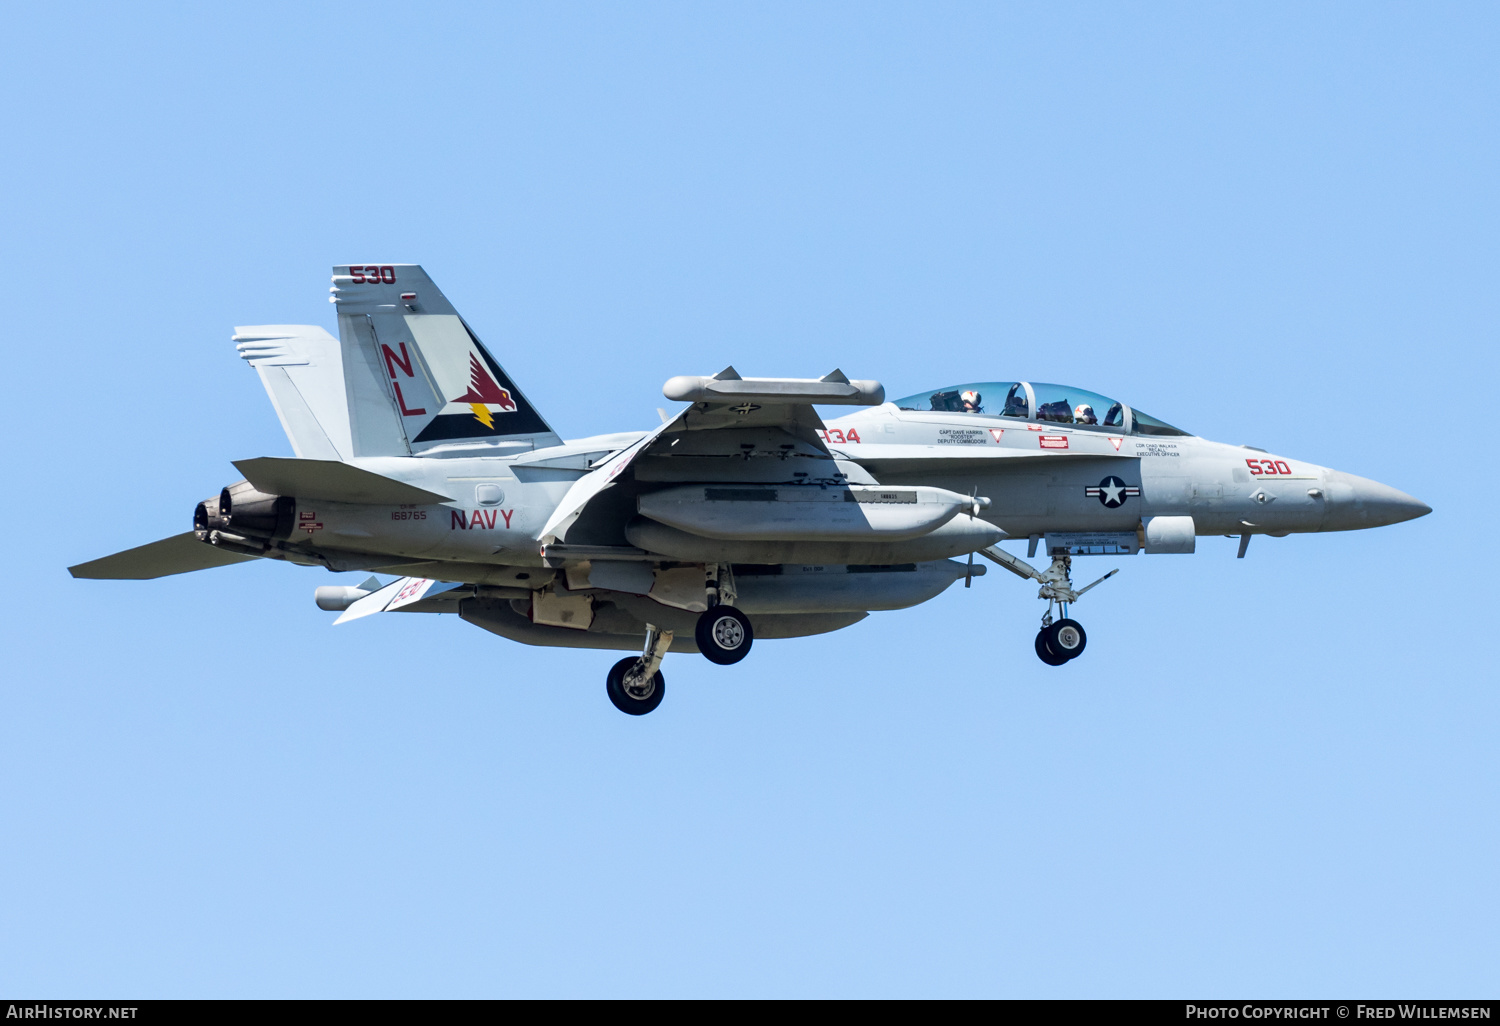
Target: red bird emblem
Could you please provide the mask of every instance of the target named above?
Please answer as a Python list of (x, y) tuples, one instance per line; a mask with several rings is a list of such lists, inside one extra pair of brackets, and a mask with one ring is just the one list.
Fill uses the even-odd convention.
[(470, 404), (476, 418), (488, 428), (493, 428), (493, 416), (488, 406), (498, 406), (503, 411), (514, 411), (516, 406), (509, 393), (497, 383), (480, 361), (476, 353), (470, 353), (471, 384), (466, 394), (452, 401)]

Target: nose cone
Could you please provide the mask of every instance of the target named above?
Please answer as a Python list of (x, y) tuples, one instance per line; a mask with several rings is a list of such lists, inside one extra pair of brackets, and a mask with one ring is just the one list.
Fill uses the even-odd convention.
[(1327, 471), (1326, 508), (1322, 530), (1350, 530), (1390, 525), (1421, 517), (1431, 512), (1431, 507), (1410, 495), (1375, 481), (1336, 471)]

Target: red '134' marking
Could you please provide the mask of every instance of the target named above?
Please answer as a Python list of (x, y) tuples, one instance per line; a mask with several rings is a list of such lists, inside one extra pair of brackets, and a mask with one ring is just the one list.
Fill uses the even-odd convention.
[(847, 432), (839, 429), (819, 430), (818, 434), (826, 442), (832, 442), (837, 444), (850, 443), (860, 443), (861, 441), (856, 429), (849, 429)]

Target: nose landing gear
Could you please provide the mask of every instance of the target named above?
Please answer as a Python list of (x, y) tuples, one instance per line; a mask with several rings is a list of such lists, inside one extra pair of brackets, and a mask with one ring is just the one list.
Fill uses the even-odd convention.
[(1035, 646), (1038, 656), (1047, 664), (1057, 666), (1075, 658), (1082, 653), (1086, 644), (1086, 633), (1077, 621), (1065, 618), (1049, 624), (1050, 613), (1044, 620), (1044, 625), (1037, 635)]
[[(1042, 585), (1038, 597), (1049, 601), (1035, 645), (1038, 656), (1047, 664), (1058, 666), (1081, 655), (1087, 643), (1087, 636), (1081, 624), (1068, 617), (1068, 605), (1078, 599), (1081, 595), (1118, 572), (1114, 570), (1082, 589), (1074, 591), (1070, 580), (1071, 557), (1057, 554), (1048, 570), (1036, 576)], [(1055, 604), (1061, 617), (1054, 622), (1052, 613)]]
[[(1068, 605), (1099, 584), (1118, 573), (1118, 569), (1113, 570), (1086, 587), (1074, 591), (1070, 580), (1071, 556), (1055, 555), (1047, 571), (1039, 572), (1027, 563), (994, 545), (979, 552), (1019, 576), (1035, 580), (1042, 584), (1037, 597), (1047, 600), (1048, 608), (1042, 619), (1042, 626), (1036, 638), (1035, 649), (1039, 658), (1048, 665), (1059, 666), (1081, 655), (1087, 643), (1087, 636), (1081, 624), (1068, 617)], [(1060, 617), (1054, 621), (1053, 610), (1055, 605)]]

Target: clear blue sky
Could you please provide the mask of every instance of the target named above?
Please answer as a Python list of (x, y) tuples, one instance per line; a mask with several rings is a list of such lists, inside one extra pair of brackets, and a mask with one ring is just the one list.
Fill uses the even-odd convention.
[[(4, 259), (9, 580), (0, 617), (0, 992), (45, 996), (964, 995), (1025, 996), (1494, 996), (1500, 976), (1500, 785), (1495, 623), (1497, 162), (1500, 9), (1492, 4), (364, 4), (12, 5), (0, 41), (0, 243)], [(1124, 569), (1077, 608), (1091, 641), (1086, 657), (1057, 671), (1034, 658), (1034, 590), (1003, 573), (829, 637), (762, 644), (736, 668), (670, 656), (666, 704), (640, 721), (614, 711), (601, 683), (613, 654), (522, 648), (448, 617), (390, 616), (333, 629), (311, 591), (347, 578), (267, 562), (147, 583), (74, 582), (65, 566), (185, 529), (194, 503), (237, 477), (229, 459), (290, 453), (267, 399), (228, 341), (234, 324), (331, 321), (328, 267), (346, 261), (422, 262), (543, 411), (569, 436), (652, 426), (665, 378), (735, 364), (744, 374), (879, 377), (893, 396), (975, 378), (1064, 381), (1113, 395), (1209, 438), (1256, 445), (1387, 482), (1433, 505), (1431, 517), (1379, 531), (1236, 543), (1205, 538), (1196, 556), (1095, 560), (1083, 570)]]

